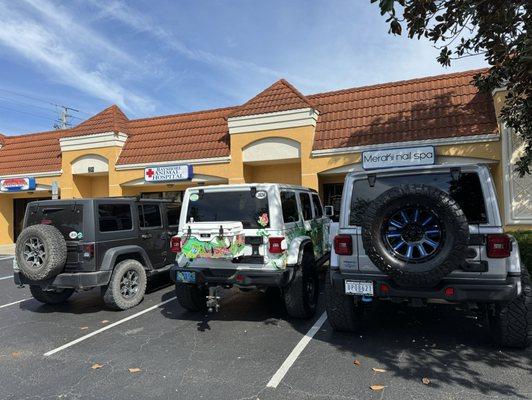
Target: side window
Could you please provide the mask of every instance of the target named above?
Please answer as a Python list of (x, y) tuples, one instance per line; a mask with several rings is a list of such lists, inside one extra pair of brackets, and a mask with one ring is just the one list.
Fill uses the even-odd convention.
[(144, 204), (139, 206), (139, 226), (142, 228), (151, 228), (162, 227), (160, 208), (158, 204)]
[(99, 228), (100, 232), (106, 232), (130, 230), (132, 229), (132, 221), (131, 208), (129, 204), (100, 204), (98, 208)]
[(282, 191), (280, 195), (281, 197), (281, 202), (283, 215), (283, 219), (284, 223), (296, 222), (299, 221), (299, 216), (296, 197), (294, 192), (286, 191)]
[(168, 203), (166, 212), (168, 224), (170, 226), (177, 226), (179, 223), (179, 219), (180, 215), (181, 207), (180, 205), (173, 204), (169, 204)]
[(302, 211), (304, 220), (306, 221), (312, 219), (312, 214), (311, 197), (309, 193), (301, 193), (300, 191), (299, 195)]
[(312, 196), (312, 200), (314, 208), (315, 218), (321, 218), (323, 215), (323, 211), (322, 207), (321, 202), (318, 195), (317, 194), (313, 194)]

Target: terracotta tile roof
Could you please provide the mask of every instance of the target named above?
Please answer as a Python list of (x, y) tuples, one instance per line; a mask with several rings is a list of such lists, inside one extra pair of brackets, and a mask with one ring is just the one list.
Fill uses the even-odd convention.
[(129, 136), (118, 160), (117, 164), (130, 164), (189, 159), (207, 158), (229, 156), (229, 137), (227, 125), (227, 116), (237, 108), (231, 107), (204, 111), (135, 120), (130, 121), (128, 128)]
[(66, 131), (51, 131), (46, 132), (16, 136), (5, 136), (5, 140), (4, 144), (0, 150), (0, 176), (16, 174), (55, 171), (61, 170), (61, 152), (59, 144), (59, 137), (63, 136)]
[(473, 75), (484, 70), (478, 70), (350, 89), (311, 95), (305, 97), (284, 80), (280, 80), (242, 106), (225, 108), (135, 120), (129, 120), (117, 106), (112, 106), (71, 129), (16, 136), (0, 136), (4, 143), (0, 150), (0, 175), (55, 171), (62, 169), (59, 138), (64, 137), (114, 131), (128, 134), (128, 138), (119, 158), (117, 164), (132, 164), (228, 156), (230, 152), (227, 118), (231, 116), (241, 116), (311, 107), (318, 109), (320, 113), (316, 129), (314, 149), (326, 149), (406, 141), (445, 138), (498, 132), (491, 95), (479, 93), (471, 81)]
[(112, 105), (101, 112), (88, 119), (75, 127), (69, 130), (69, 136), (78, 136), (98, 133), (113, 132), (118, 132), (127, 133), (127, 128), (129, 120), (119, 107), (115, 105)]
[(307, 98), (303, 95), (289, 83), (283, 79), (281, 79), (235, 110), (229, 117), (236, 117), (276, 112), (305, 108), (314, 108)]
[(479, 93), (477, 89), (471, 82), (474, 75), (485, 70), (477, 70), (464, 72), (337, 91), (307, 96), (320, 111), (315, 137), (314, 150), (324, 149), (430, 139), (493, 133), (498, 132), (492, 98), (489, 94)]

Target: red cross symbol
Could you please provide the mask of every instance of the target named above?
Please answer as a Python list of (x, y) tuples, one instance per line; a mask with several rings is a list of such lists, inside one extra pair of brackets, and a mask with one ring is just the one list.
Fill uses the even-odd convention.
[(151, 179), (155, 173), (150, 167), (145, 173), (146, 176)]

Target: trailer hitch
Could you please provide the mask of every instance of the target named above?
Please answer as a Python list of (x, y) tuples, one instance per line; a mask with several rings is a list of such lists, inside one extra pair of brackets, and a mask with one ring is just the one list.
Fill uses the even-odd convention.
[(206, 303), (207, 309), (209, 313), (218, 312), (219, 310), (220, 305), (219, 303), (220, 297), (218, 294), (219, 286), (209, 286), (209, 293), (206, 297)]

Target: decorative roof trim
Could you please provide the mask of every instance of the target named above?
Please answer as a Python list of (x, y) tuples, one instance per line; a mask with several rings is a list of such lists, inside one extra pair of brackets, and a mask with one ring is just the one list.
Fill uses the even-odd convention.
[(117, 170), (124, 170), (141, 169), (149, 167), (182, 164), (203, 165), (212, 164), (229, 163), (232, 157), (228, 156), (226, 157), (215, 157), (211, 158), (180, 160), (176, 160), (160, 162), (146, 163), (128, 164), (116, 165), (115, 168)]
[(59, 171), (41, 172), (34, 173), (30, 172), (25, 172), (14, 174), (4, 175), (0, 176), (0, 179), (13, 178), (24, 176), (39, 177), (44, 177), (61, 176), (63, 172), (62, 170), (57, 170)]
[(230, 134), (235, 134), (247, 132), (253, 132), (280, 129), (285, 129), (304, 126), (316, 126), (319, 114), (317, 110), (309, 107), (300, 109), (290, 110), (270, 113), (228, 118), (228, 126)]
[(94, 148), (111, 147), (115, 146), (119, 147), (123, 147), (128, 137), (126, 134), (119, 132), (118, 133), (112, 132), (107, 132), (103, 133), (93, 134), (88, 135), (69, 137), (64, 137), (59, 139), (61, 150), (62, 152), (69, 151), (90, 149)]
[(427, 144), (436, 146), (441, 145), (468, 144), (466, 143), (486, 142), (499, 141), (501, 136), (497, 133), (492, 134), (473, 135), (435, 139), (427, 139), (411, 141), (384, 143), (371, 145), (355, 146), (351, 147), (314, 150), (311, 152), (311, 156), (315, 157), (330, 156), (353, 153), (359, 153), (363, 151), (392, 148), (400, 148), (425, 145)]

